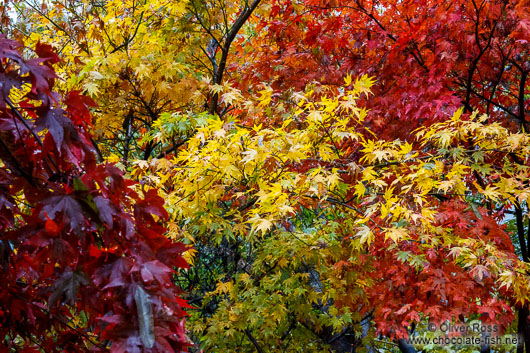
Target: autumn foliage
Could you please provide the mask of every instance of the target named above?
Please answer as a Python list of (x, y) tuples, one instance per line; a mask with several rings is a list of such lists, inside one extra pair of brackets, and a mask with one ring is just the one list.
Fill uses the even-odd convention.
[[(473, 352), (479, 347), (408, 344), (406, 338), (432, 338), (447, 335), (430, 325), (497, 325), (498, 334), (519, 336), (519, 344), (481, 345), (480, 350), (530, 352), (530, 153), (529, 116), (530, 4), (526, 1), (313, 0), (49, 1), (11, 0), (3, 7), (6, 33), (24, 43), (24, 54), (38, 59), (22, 60), (16, 43), (4, 40), (1, 149), (5, 175), (3, 265), (13, 277), (4, 291), (6, 305), (4, 330), (11, 346), (61, 350), (59, 342), (74, 345), (72, 350), (167, 351), (184, 349), (188, 336), (191, 351), (224, 352), (305, 352), (446, 351)], [(182, 307), (188, 314), (184, 328)]]
[[(269, 16), (263, 18), (260, 24), (264, 34), (262, 45), (254, 55), (257, 59), (246, 74), (258, 81), (268, 80), (275, 89), (282, 90), (291, 87), (302, 88), (314, 82), (330, 85), (340, 85), (344, 73), (365, 74), (376, 77), (379, 83), (374, 89), (374, 97), (366, 102), (370, 112), (367, 122), (384, 137), (405, 137), (416, 127), (445, 119), (462, 105), (469, 111), (479, 109), (494, 119), (501, 119), (515, 126), (522, 123), (528, 131), (528, 98), (526, 94), (530, 69), (528, 65), (528, 52), (530, 24), (529, 1), (479, 1), (475, 0), (441, 1), (349, 0), (344, 1), (310, 0), (296, 2), (276, 0), (271, 3)], [(411, 128), (406, 131), (401, 127), (404, 122)]]
[(174, 268), (188, 267), (181, 254), (185, 249), (184, 244), (172, 242), (164, 236), (165, 228), (160, 224), (167, 216), (162, 199), (153, 191), (144, 193), (133, 190), (135, 183), (125, 178), (120, 170), (110, 163), (96, 163), (96, 155), (88, 131), (92, 128), (89, 107), (95, 106), (94, 101), (73, 90), (63, 98), (53, 90), (56, 77), (53, 67), (60, 59), (48, 45), (38, 44), (35, 49), (37, 58), (26, 60), (21, 56), (19, 43), (0, 37), (0, 44), (0, 125), (1, 187), (0, 200), (1, 258), (2, 280), (0, 286), (0, 334), (4, 351), (53, 352), (105, 351), (120, 352), (181, 352), (187, 344), (183, 324), (183, 302), (179, 298), (179, 289), (170, 281)]

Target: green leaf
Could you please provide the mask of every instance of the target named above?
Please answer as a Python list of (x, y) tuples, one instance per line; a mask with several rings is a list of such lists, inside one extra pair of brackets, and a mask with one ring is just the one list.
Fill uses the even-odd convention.
[(404, 263), (407, 261), (410, 256), (410, 253), (406, 251), (399, 251), (397, 254), (397, 256), (398, 260)]

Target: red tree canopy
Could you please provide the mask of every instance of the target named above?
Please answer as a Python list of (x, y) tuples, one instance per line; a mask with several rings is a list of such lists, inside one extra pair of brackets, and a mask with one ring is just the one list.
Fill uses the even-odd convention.
[(180, 254), (186, 249), (182, 243), (174, 243), (163, 235), (166, 230), (162, 224), (167, 216), (162, 200), (154, 189), (139, 193), (133, 190), (134, 182), (124, 178), (121, 171), (112, 164), (98, 164), (88, 131), (91, 127), (89, 107), (95, 103), (76, 92), (70, 92), (63, 98), (53, 91), (55, 75), (52, 65), (60, 60), (48, 45), (38, 45), (36, 49), (37, 58), (24, 60), (17, 42), (0, 37), (0, 235), (0, 264), (3, 276), (0, 286), (0, 336), (7, 347), (14, 349), (22, 347), (24, 352), (38, 351), (55, 352), (102, 351), (121, 352), (181, 352), (187, 344), (183, 326), (184, 302), (178, 298), (179, 289), (171, 282), (174, 269), (188, 266)]
[[(351, 73), (354, 77), (366, 74), (377, 79), (374, 95), (367, 102), (370, 111), (367, 121), (385, 138), (401, 137), (419, 126), (447, 118), (462, 105), (469, 111), (479, 109), (494, 119), (501, 119), (515, 127), (524, 125), (527, 131), (529, 126), (528, 76), (530, 72), (530, 5), (528, 1), (474, 0), (440, 1), (364, 0), (307, 0), (298, 2), (275, 0), (268, 18), (262, 18), (262, 46), (256, 53), (255, 61), (246, 72), (256, 82), (270, 81), (274, 89), (296, 88), (301, 89), (314, 82), (332, 85), (341, 85), (346, 74)], [(408, 129), (402, 129), (403, 121), (407, 123)]]

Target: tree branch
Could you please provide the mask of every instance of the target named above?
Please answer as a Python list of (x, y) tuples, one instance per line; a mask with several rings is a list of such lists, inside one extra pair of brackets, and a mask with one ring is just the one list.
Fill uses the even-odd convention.
[[(214, 80), (214, 84), (221, 84), (223, 78), (224, 72), (226, 68), (230, 47), (237, 34), (241, 28), (262, 0), (254, 0), (254, 2), (249, 6), (246, 4), (244, 9), (239, 16), (228, 33), (226, 38), (221, 49), (222, 53), (221, 59), (218, 67), (217, 74)], [(212, 96), (212, 100), (209, 111), (210, 114), (215, 114), (217, 110), (219, 96), (217, 92)]]
[(256, 350), (260, 353), (264, 353), (263, 349), (260, 346), (256, 340), (251, 333), (250, 330), (246, 329), (245, 328), (245, 333), (254, 346), (255, 346)]

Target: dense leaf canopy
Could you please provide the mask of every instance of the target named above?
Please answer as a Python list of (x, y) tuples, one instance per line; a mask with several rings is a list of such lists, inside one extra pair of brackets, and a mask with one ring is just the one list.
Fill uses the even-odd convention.
[[(3, 164), (1, 190), (2, 264), (9, 278), (1, 288), (2, 332), (8, 349), (143, 351), (271, 352), (488, 351), (530, 352), (529, 302), (530, 298), (530, 145), (529, 124), (530, 2), (513, 0), (401, 1), (391, 0), (316, 0), (58, 1), (13, 0), (4, 4), (3, 31), (23, 44), (2, 39), (0, 152)], [(497, 335), (518, 335), (518, 343), (444, 346), (430, 343), (410, 344), (407, 339), (444, 337), (448, 333), (431, 329), (443, 325), (495, 325)], [(483, 340), (485, 332), (471, 332)], [(183, 307), (188, 307), (185, 325)]]

